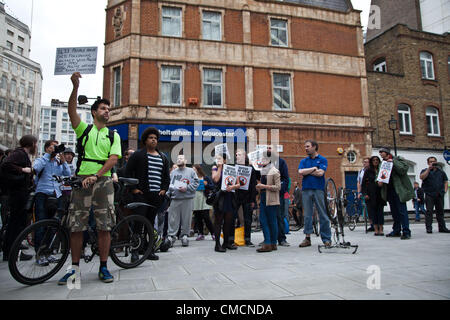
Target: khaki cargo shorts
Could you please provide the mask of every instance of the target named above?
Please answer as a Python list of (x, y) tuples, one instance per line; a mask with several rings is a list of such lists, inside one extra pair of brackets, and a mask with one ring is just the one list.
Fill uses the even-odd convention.
[(100, 177), (94, 185), (88, 188), (72, 189), (71, 201), (68, 212), (68, 220), (67, 225), (71, 232), (79, 232), (87, 230), (91, 205), (92, 206), (96, 222), (96, 229), (103, 231), (111, 231), (115, 225), (114, 198), (114, 186), (111, 177)]

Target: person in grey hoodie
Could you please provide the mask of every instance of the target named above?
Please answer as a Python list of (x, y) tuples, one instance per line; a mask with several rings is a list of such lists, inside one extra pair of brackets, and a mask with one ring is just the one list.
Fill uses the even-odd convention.
[(177, 159), (177, 164), (178, 168), (172, 171), (170, 175), (170, 181), (169, 192), (172, 200), (169, 208), (168, 217), (169, 226), (168, 227), (168, 234), (170, 238), (172, 247), (176, 240), (176, 236), (181, 222), (181, 229), (180, 238), (182, 242), (182, 246), (188, 246), (188, 236), (192, 220), (192, 205), (199, 182), (198, 177), (194, 170), (191, 168), (186, 167), (186, 160), (184, 155), (179, 155)]

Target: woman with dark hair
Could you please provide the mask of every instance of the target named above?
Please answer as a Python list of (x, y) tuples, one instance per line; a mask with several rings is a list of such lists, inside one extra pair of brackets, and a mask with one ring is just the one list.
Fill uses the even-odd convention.
[(369, 216), (370, 219), (372, 219), (375, 231), (374, 236), (384, 236), (383, 230), (384, 220), (384, 214), (383, 210), (386, 203), (381, 196), (381, 189), (378, 185), (376, 181), (380, 163), (380, 158), (377, 156), (372, 156), (370, 159), (370, 164), (369, 168), (365, 172), (362, 181), (362, 192), (365, 198)]
[(195, 164), (193, 168), (197, 175), (199, 179), (199, 185), (196, 191), (193, 206), (194, 221), (195, 225), (194, 230), (198, 230), (198, 236), (196, 239), (197, 241), (204, 240), (204, 228), (203, 221), (205, 222), (207, 227), (211, 234), (213, 241), (214, 239), (214, 228), (210, 218), (209, 213), (211, 206), (206, 204), (206, 196), (214, 189), (214, 185), (210, 177), (207, 176), (199, 164)]
[[(234, 250), (238, 247), (229, 243), (229, 238), (232, 228), (234, 213), (237, 206), (237, 202), (233, 190), (239, 189), (240, 185), (237, 180), (235, 185), (227, 186), (226, 191), (220, 191), (218, 198), (214, 207), (215, 223), (214, 221), (215, 233), (215, 239), (216, 243), (215, 247), (215, 251), (220, 252), (226, 252), (226, 249)], [(212, 171), (212, 177), (213, 181), (216, 185), (216, 190), (221, 190), (223, 175), (222, 176), (223, 169), (223, 165), (226, 164), (226, 154), (221, 155), (216, 155), (216, 166), (213, 166)], [(223, 223), (223, 232), (224, 236), (223, 245), (220, 245), (220, 236), (222, 228)]]
[[(11, 245), (19, 234), (26, 226), (26, 221), (27, 215), (26, 206), (30, 193), (30, 189), (32, 186), (32, 166), (30, 156), (36, 155), (37, 147), (37, 137), (30, 135), (25, 135), (19, 140), (20, 147), (12, 151), (4, 161), (2, 170), (8, 174), (8, 202), (10, 206), (10, 215), (3, 245), (3, 261), (7, 261)], [(21, 253), (20, 260), (29, 260), (33, 256)]]

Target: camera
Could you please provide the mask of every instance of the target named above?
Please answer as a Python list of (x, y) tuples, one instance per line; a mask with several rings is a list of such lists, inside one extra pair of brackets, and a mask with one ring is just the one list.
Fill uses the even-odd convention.
[(54, 155), (61, 153), (65, 151), (65, 149), (66, 149), (64, 144), (61, 144), (57, 146), (54, 149), (53, 154), (56, 154)]
[(439, 166), (437, 162), (433, 162), (435, 163), (432, 163), (433, 168), (434, 167), (438, 167)]

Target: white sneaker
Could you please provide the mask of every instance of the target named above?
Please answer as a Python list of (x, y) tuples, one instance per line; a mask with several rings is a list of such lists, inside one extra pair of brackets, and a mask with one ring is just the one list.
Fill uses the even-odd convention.
[(187, 235), (184, 235), (181, 240), (182, 244), (183, 247), (187, 247), (189, 245), (189, 241)]
[(36, 259), (36, 264), (39, 266), (44, 267), (42, 266), (47, 266), (49, 265), (49, 261), (44, 257), (39, 257), (41, 258)]

